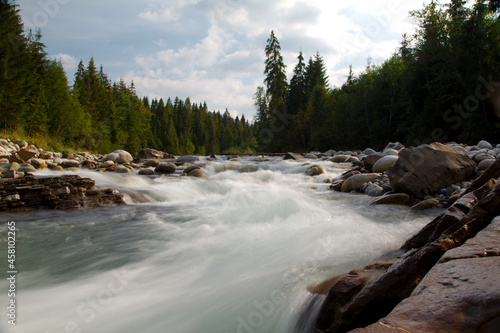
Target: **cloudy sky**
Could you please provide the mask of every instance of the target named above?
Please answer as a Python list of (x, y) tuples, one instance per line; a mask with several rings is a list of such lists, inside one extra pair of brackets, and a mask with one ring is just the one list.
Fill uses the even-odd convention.
[(128, 83), (133, 81), (140, 96), (189, 98), (196, 103), (206, 101), (210, 110), (229, 110), (233, 116), (245, 114), (247, 119), (254, 117), (253, 95), (257, 86), (263, 85), (264, 51), (270, 33), (273, 29), (280, 42), (289, 78), (301, 49), (306, 59), (318, 52), (325, 58), (331, 86), (340, 86), (345, 80), (351, 63), (356, 74), (363, 70), (369, 57), (376, 65), (380, 64), (397, 50), (403, 33), (412, 33), (417, 25), (408, 14), (411, 10), (421, 9), (427, 0), (359, 0), (355, 1), (319, 0), (182, 0), (171, 1), (151, 0), (17, 0), (26, 28), (40, 28), (50, 56), (60, 58), (64, 64), (69, 80), (73, 79), (77, 64), (82, 58), (86, 66), (93, 55), (97, 65), (102, 64), (106, 73), (114, 82), (122, 78)]

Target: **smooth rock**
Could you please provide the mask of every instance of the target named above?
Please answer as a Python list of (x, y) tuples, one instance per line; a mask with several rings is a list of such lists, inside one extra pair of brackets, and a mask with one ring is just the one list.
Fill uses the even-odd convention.
[(0, 158), (0, 164), (8, 164), (10, 163), (8, 159), (6, 158)]
[(493, 148), (492, 144), (487, 141), (483, 140), (481, 140), (477, 145), (478, 148), (481, 149), (489, 149), (487, 150), (493, 149)]
[(120, 173), (130, 173), (131, 171), (130, 169), (123, 165), (118, 165), (115, 170), (115, 172)]
[(137, 158), (142, 159), (164, 159), (169, 157), (165, 157), (165, 153), (154, 149), (148, 148), (143, 148), (145, 149), (140, 149), (137, 154)]
[(188, 173), (188, 176), (193, 177), (201, 178), (206, 177), (206, 175), (203, 170), (202, 170), (198, 168), (193, 170)]
[(378, 154), (373, 154), (368, 156), (364, 159), (363, 160), (363, 165), (366, 171), (371, 172), (369, 173), (373, 172), (373, 167), (376, 163), (379, 160), (383, 157), (384, 157), (383, 155), (376, 153)]
[(157, 160), (150, 160), (145, 162), (144, 161), (143, 166), (150, 167), (155, 167), (161, 162)]
[(20, 149), (24, 149), (24, 148), (28, 147), (28, 143), (24, 140), (16, 140), (12, 142), (17, 145), (18, 145)]
[(343, 184), (341, 190), (343, 192), (359, 191), (362, 185), (367, 182), (371, 181), (380, 176), (380, 174), (376, 173), (364, 173), (366, 174), (361, 174), (355, 175), (347, 179)]
[(410, 197), (408, 194), (404, 193), (396, 193), (392, 194), (387, 194), (382, 196), (371, 202), (371, 204), (389, 204), (402, 205), (406, 204), (410, 201)]
[(66, 159), (62, 161), (61, 166), (64, 168), (76, 168), (80, 166), (80, 162), (78, 160), (72, 159)]
[(411, 209), (416, 210), (422, 210), (436, 208), (439, 204), (440, 203), (438, 199), (434, 198), (429, 198), (418, 203), (411, 207)]
[(484, 160), (490, 160), (488, 159), (494, 160), (495, 158), (494, 156), (490, 155), (487, 153), (479, 153), (474, 156), (474, 160), (478, 163)]
[(393, 149), (398, 151), (405, 148), (406, 147), (402, 144), (398, 142), (393, 142), (395, 143), (390, 142), (390, 144), (389, 142), (385, 149)]
[(289, 152), (284, 156), (284, 160), (297, 160), (304, 159), (304, 157), (303, 155), (290, 152)]
[(369, 196), (374, 197), (378, 197), (383, 195), (384, 191), (384, 189), (380, 186), (376, 184), (372, 184), (366, 188), (364, 192), (368, 194)]
[(196, 169), (200, 169), (200, 166), (196, 165), (192, 165), (187, 167), (183, 170), (183, 174), (188, 174), (192, 171)]
[(106, 156), (105, 160), (110, 161), (112, 161), (119, 164), (130, 163), (134, 160), (130, 153), (124, 150), (116, 150)]
[(324, 169), (321, 166), (317, 165), (311, 165), (305, 172), (305, 174), (309, 176), (316, 176), (324, 173)]
[(108, 168), (116, 164), (114, 163), (116, 162), (111, 161), (113, 160), (109, 160), (104, 162), (103, 162), (100, 167), (103, 168), (107, 169)]
[(172, 163), (159, 163), (155, 168), (155, 173), (162, 174), (171, 174), (175, 172), (176, 170), (176, 165)]
[(378, 153), (374, 150), (370, 148), (367, 148), (361, 153), (365, 155), (371, 155), (376, 154)]
[(491, 165), (495, 163), (495, 159), (484, 159), (486, 160), (482, 160), (478, 165), (478, 169), (480, 170), (484, 170), (488, 169)]
[(343, 163), (350, 157), (349, 155), (339, 154), (334, 156), (327, 160), (336, 163)]
[(397, 160), (400, 157), (392, 155), (388, 155), (390, 156), (385, 156), (381, 158), (374, 164), (372, 168), (372, 172), (377, 173), (382, 173), (386, 171), (391, 167), (396, 164)]
[(356, 163), (360, 161), (360, 159), (358, 157), (354, 156), (350, 156), (343, 162), (348, 163)]
[(147, 176), (155, 174), (154, 173), (154, 169), (150, 168), (142, 168), (144, 169), (140, 169), (138, 173), (140, 175), (147, 175)]
[(434, 143), (430, 145), (423, 145), (416, 148), (402, 149), (399, 155), (399, 158), (395, 165), (387, 170), (387, 174), (389, 178), (391, 186), (396, 192), (403, 192), (414, 196), (418, 198), (423, 199), (426, 195), (433, 194), (442, 188), (447, 187), (455, 183), (470, 179), (475, 172), (476, 168), (476, 164), (468, 157), (441, 143)]
[(393, 149), (385, 149), (382, 153), (382, 155), (387, 156), (398, 156), (399, 154), (399, 152), (397, 150)]
[(318, 156), (317, 155), (312, 153), (309, 153), (304, 156), (306, 159), (318, 159)]
[(9, 170), (18, 170), (20, 167), (19, 163), (15, 162), (12, 162), (9, 167)]
[(37, 170), (30, 164), (23, 164), (15, 171), (22, 172), (36, 172)]

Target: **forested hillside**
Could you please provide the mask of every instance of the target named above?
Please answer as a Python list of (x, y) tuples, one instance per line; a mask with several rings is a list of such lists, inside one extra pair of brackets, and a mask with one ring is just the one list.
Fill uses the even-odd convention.
[(288, 151), (296, 150), (357, 149), (365, 147), (381, 148), (391, 141), (399, 141), (409, 145), (417, 145), (424, 142), (453, 141), (475, 144), (481, 139), (500, 142), (500, 20), (497, 13), (500, 1), (487, 1), (478, 0), (467, 7), (466, 1), (454, 0), (449, 4), (443, 5), (434, 2), (411, 14), (419, 25), (414, 34), (403, 36), (400, 50), (378, 67), (369, 62), (364, 72), (356, 73), (350, 72), (345, 83), (341, 87), (329, 88), (323, 59), (318, 53), (306, 63), (301, 52), (289, 84), (286, 80), (285, 67), (277, 38), (272, 31), (266, 47), (265, 80), (266, 87), (258, 87), (254, 98), (257, 111), (257, 136), (262, 144), (263, 150)]
[(142, 148), (149, 147), (167, 151), (176, 154), (239, 152), (250, 151), (256, 144), (253, 135), (253, 126), (246, 121), (244, 117), (233, 119), (227, 110), (222, 115), (218, 112), (210, 112), (206, 104), (192, 104), (188, 97), (184, 102), (176, 97), (173, 103), (168, 99), (166, 103), (161, 99), (151, 101), (137, 96), (133, 83), (129, 85), (122, 81), (112, 82), (105, 73), (102, 66), (98, 69), (92, 57), (86, 66), (81, 60), (74, 78), (74, 85), (70, 87), (62, 65), (59, 61), (48, 58), (40, 31), (24, 31), (18, 7), (5, 0), (0, 0), (0, 131), (28, 137), (45, 137), (52, 143), (106, 153), (116, 149), (125, 149), (133, 153)]

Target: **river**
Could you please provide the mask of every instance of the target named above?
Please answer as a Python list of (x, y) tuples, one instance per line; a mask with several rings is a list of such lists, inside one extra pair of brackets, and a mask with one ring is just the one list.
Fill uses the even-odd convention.
[[(314, 161), (327, 171), (316, 178), (303, 174), (311, 162), (284, 161), (277, 157), (267, 159), (250, 157), (233, 161), (202, 162), (208, 178), (173, 177), (165, 176), (153, 178), (131, 174), (102, 173), (81, 170), (77, 174), (94, 179), (98, 188), (115, 188), (126, 196), (127, 206), (61, 211), (41, 211), (25, 213), (2, 213), (0, 223), (1, 268), (0, 297), (2, 301), (0, 331), (8, 333), (58, 333), (62, 332), (121, 333), (198, 333), (305, 333), (311, 330), (304, 317), (311, 319), (323, 298), (307, 293), (307, 287), (330, 277), (364, 265), (395, 249), (437, 214), (435, 210), (426, 213), (412, 212), (406, 207), (369, 205), (371, 198), (364, 195), (340, 193), (329, 190), (328, 180), (340, 175), (348, 165)], [(16, 327), (7, 323), (6, 309), (9, 285), (6, 276), (7, 221), (15, 221), (17, 230), (16, 249)], [(301, 315), (307, 307), (310, 315)], [(45, 171), (40, 175), (58, 174)]]

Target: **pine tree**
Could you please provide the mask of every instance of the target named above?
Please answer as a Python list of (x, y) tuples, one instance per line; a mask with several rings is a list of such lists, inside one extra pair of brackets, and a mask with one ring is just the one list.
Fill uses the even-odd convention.
[(284, 112), (284, 110), (287, 94), (288, 85), (286, 75), (286, 69), (281, 52), (281, 46), (273, 31), (271, 31), (270, 37), (267, 41), (267, 45), (265, 51), (266, 56), (264, 73), (266, 76), (264, 81), (267, 89), (266, 93), (269, 98), (269, 110), (272, 117), (276, 117), (276, 114)]

